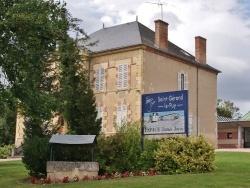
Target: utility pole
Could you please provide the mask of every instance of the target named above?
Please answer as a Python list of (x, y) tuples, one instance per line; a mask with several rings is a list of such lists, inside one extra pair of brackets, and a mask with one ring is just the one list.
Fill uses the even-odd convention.
[(157, 2), (151, 2), (147, 1), (144, 3), (157, 4), (159, 6), (161, 6), (161, 20), (163, 20), (163, 2), (162, 4), (159, 0), (158, 4)]

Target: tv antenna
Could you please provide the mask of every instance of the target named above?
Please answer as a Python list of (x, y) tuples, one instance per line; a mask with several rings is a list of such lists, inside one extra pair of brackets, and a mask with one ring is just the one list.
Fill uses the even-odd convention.
[(153, 4), (157, 4), (158, 6), (161, 6), (161, 20), (163, 20), (163, 3), (160, 2), (160, 1), (157, 3), (158, 2), (154, 2), (146, 1), (145, 3)]

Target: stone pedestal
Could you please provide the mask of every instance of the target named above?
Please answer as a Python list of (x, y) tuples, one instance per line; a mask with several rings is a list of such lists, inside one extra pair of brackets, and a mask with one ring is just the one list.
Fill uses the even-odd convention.
[(68, 176), (70, 179), (72, 181), (74, 177), (78, 176), (79, 178), (80, 179), (81, 179), (86, 176), (91, 179), (94, 177), (96, 177), (98, 174), (99, 168), (99, 164), (96, 162), (77, 162), (57, 161), (48, 161), (47, 164), (47, 178), (49, 178), (49, 177), (53, 180), (57, 178), (57, 179), (61, 179), (66, 176)]

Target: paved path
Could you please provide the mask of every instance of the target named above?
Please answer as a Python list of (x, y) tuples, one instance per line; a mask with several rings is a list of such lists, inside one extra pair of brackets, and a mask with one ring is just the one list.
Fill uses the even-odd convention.
[(0, 162), (13, 161), (21, 160), (21, 158), (9, 158), (5, 159), (0, 159)]
[(214, 151), (219, 152), (250, 152), (250, 148), (230, 148), (226, 149), (217, 149)]

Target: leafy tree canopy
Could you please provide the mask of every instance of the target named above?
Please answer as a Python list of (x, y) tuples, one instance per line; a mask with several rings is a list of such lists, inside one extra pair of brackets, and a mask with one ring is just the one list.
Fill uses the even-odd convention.
[[(57, 47), (57, 41), (61, 39), (63, 31), (61, 15), (62, 9), (66, 4), (56, 3), (52, 0), (45, 1), (43, 0), (2, 0), (0, 4), (0, 66), (4, 75), (8, 81), (8, 87), (15, 98), (18, 99), (18, 108), (25, 117), (30, 117), (28, 120), (35, 119), (37, 123), (41, 124), (42, 122), (51, 118), (51, 112), (56, 109), (55, 99), (50, 95), (53, 90), (48, 90), (48, 79), (52, 80), (56, 79), (53, 74), (51, 76), (51, 62), (54, 57), (53, 55)], [(6, 86), (1, 86), (2, 90), (6, 88)]]
[(16, 110), (15, 106), (17, 101), (16, 101), (9, 90), (4, 90), (6, 91), (1, 92), (0, 99), (0, 112), (1, 110), (0, 117), (0, 146), (14, 144), (15, 138), (16, 117)]
[[(85, 43), (88, 37), (82, 29), (78, 27), (80, 20), (72, 17), (66, 9), (66, 4), (59, 1), (49, 0), (1, 0), (0, 5), (0, 67), (9, 84), (7, 85), (0, 84), (0, 91), (3, 92), (7, 87), (18, 104), (17, 108), (21, 114), (25, 116), (25, 131), (27, 137), (37, 136), (41, 137), (46, 134), (47, 124), (54, 112), (59, 112), (66, 117), (66, 121), (68, 121), (72, 128), (79, 125), (79, 120), (77, 125), (76, 121), (81, 116), (91, 120), (87, 124), (91, 124), (96, 121), (95, 99), (88, 83), (81, 65), (79, 52), (80, 48), (85, 49)], [(68, 36), (68, 32), (76, 32), (77, 39), (73, 40)], [(85, 106), (91, 107), (91, 111), (87, 108), (81, 108)], [(76, 131), (74, 133), (85, 133)], [(62, 50), (63, 47), (68, 50)], [(74, 121), (70, 120), (74, 117)], [(98, 127), (95, 132), (100, 129)], [(100, 119), (98, 125), (100, 125)]]
[(239, 107), (236, 107), (232, 101), (228, 100), (226, 100), (218, 99), (217, 102), (217, 114), (220, 116), (236, 119), (240, 118), (241, 116)]

